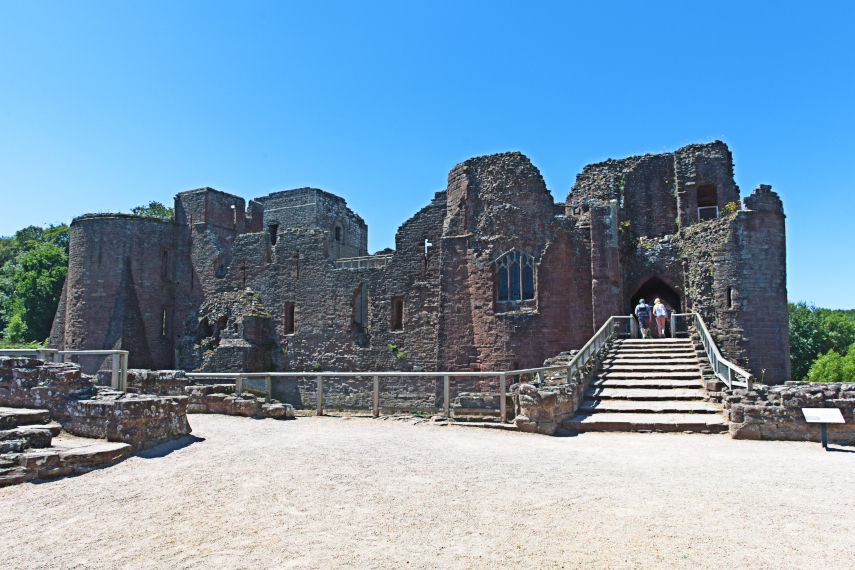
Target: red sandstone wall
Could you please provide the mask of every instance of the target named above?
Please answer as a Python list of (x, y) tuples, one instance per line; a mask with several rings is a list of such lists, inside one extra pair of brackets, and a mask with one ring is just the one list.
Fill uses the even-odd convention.
[[(577, 226), (575, 220), (554, 216), (555, 209), (552, 198), (539, 173), (526, 157), (518, 153), (508, 153), (467, 160), (449, 173), (448, 210), (442, 242), (442, 286), (439, 366), (449, 370), (505, 370), (540, 366), (545, 358), (563, 350), (580, 347), (591, 336), (590, 258), (583, 232)], [(519, 310), (498, 312), (495, 259), (514, 248), (536, 259), (535, 300), (520, 302)], [(495, 378), (475, 382), (484, 389), (496, 384)]]
[(59, 307), (64, 313), (63, 348), (77, 350), (125, 349), (130, 351), (129, 366), (144, 368), (171, 368), (173, 323), (168, 323), (166, 336), (162, 334), (162, 315), (164, 307), (171, 316), (175, 295), (175, 286), (171, 266), (165, 279), (162, 272), (162, 254), (167, 251), (171, 261), (175, 251), (177, 225), (171, 221), (115, 214), (79, 217), (72, 222), (70, 232), (69, 268), (66, 285), (66, 302)]

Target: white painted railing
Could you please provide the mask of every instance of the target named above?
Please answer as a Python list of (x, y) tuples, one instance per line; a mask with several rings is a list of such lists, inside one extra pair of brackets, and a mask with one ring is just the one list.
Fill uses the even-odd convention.
[(111, 356), (111, 387), (116, 390), (127, 391), (127, 375), (128, 351), (120, 350), (60, 350), (44, 348), (36, 348), (34, 349), (0, 349), (0, 356), (31, 356), (47, 362), (62, 362), (62, 357), (66, 355), (77, 356), (81, 355), (88, 356)]
[[(271, 398), (273, 377), (284, 377), (301, 378), (314, 377), (316, 381), (316, 415), (323, 415), (324, 403), (324, 378), (339, 377), (373, 377), (373, 399), (371, 409), (375, 418), (380, 412), (380, 377), (412, 377), (443, 378), (444, 408), (428, 407), (383, 407), (384, 410), (397, 411), (443, 412), (446, 417), (450, 417), (450, 377), (499, 377), (499, 386), (500, 408), (496, 410), (476, 409), (465, 409), (460, 411), (498, 411), (502, 422), (507, 422), (507, 377), (534, 373), (541, 384), (546, 372), (566, 370), (568, 380), (590, 363), (610, 339), (616, 335), (628, 335), (632, 333), (620, 331), (620, 322), (627, 321), (627, 330), (631, 331), (633, 319), (627, 316), (612, 316), (567, 364), (518, 370), (500, 371), (410, 372), (387, 371), (383, 372), (272, 372), (246, 373), (186, 373), (189, 378), (220, 378), (235, 379), (235, 395), (242, 394), (244, 379), (259, 378), (265, 379), (265, 390), (268, 403)], [(367, 409), (367, 406), (332, 405), (333, 409)]]
[(676, 328), (677, 318), (688, 318), (694, 325), (714, 373), (730, 390), (735, 386), (752, 389), (754, 378), (749, 372), (734, 364), (722, 356), (706, 326), (701, 316), (697, 313), (676, 314), (672, 313), (670, 321), (672, 338), (676, 335)]

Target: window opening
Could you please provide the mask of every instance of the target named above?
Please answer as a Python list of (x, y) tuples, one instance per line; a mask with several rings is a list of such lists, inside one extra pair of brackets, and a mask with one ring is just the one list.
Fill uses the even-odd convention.
[(391, 330), (396, 331), (403, 330), (403, 297), (392, 297), (391, 320)]
[(270, 241), (271, 245), (275, 245), (277, 241), (278, 235), (278, 224), (269, 224), (268, 228), (270, 237)]
[(237, 214), (236, 205), (233, 204), (232, 206), (231, 204), (231, 208), (233, 212), (233, 225), (236, 226), (237, 224)]
[(698, 207), (698, 220), (701, 221), (713, 220), (718, 218), (718, 206), (708, 206), (706, 207)]
[(498, 301), (507, 301), (509, 297), (508, 280), (508, 271), (506, 267), (500, 267), (498, 273)]
[(167, 314), (166, 308), (162, 308), (162, 316), (161, 331), (161, 335), (165, 337), (166, 336), (166, 332)]
[(162, 250), (162, 265), (161, 269), (162, 273), (162, 279), (167, 281), (169, 274), (169, 263), (168, 265), (169, 258), (169, 254), (168, 250)]
[(342, 240), (341, 231), (341, 227), (336, 225), (335, 230), (335, 241), (337, 242), (341, 242)]
[(368, 296), (367, 287), (362, 283), (354, 294), (352, 305), (353, 309), (352, 314), (352, 331), (359, 333), (364, 333), (368, 325)]
[(727, 306), (728, 308), (732, 308), (733, 304), (733, 298), (732, 287), (728, 286), (727, 288), (726, 297)]
[(286, 302), (284, 310), (284, 328), (285, 334), (293, 334), (295, 331), (295, 306), (294, 302)]
[(516, 301), (534, 299), (534, 261), (533, 257), (515, 250), (512, 250), (497, 260), (497, 300), (502, 301)]
[(534, 283), (533, 268), (529, 265), (524, 265), (522, 271), (522, 277), (523, 299), (534, 299)]
[(717, 186), (714, 184), (700, 184), (697, 191), (697, 203), (698, 207), (702, 207), (717, 206)]

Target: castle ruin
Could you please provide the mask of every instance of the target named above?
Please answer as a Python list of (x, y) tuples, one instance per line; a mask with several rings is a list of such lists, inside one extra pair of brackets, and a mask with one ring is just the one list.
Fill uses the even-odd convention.
[(783, 203), (769, 186), (760, 185), (740, 203), (730, 151), (722, 141), (689, 145), (674, 152), (612, 160), (585, 166), (564, 202), (555, 201), (537, 168), (518, 151), (462, 161), (449, 172), (447, 187), (397, 230), (395, 249), (368, 254), (366, 223), (338, 197), (314, 187), (278, 192), (251, 201), (206, 187), (177, 194), (173, 220), (120, 214), (93, 214), (76, 217), (70, 226), (69, 273), (51, 332), (50, 347), (71, 350), (128, 349), (131, 368), (200, 370), (205, 372), (349, 370), (479, 371), (533, 368), (561, 351), (580, 348), (610, 315), (629, 315), (638, 299), (660, 297), (672, 312), (699, 312), (730, 359), (772, 384), (790, 379)]

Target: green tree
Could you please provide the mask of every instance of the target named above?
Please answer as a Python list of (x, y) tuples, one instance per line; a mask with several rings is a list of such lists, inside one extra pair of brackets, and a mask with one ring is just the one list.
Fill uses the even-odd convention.
[(30, 226), (17, 231), (14, 236), (0, 238), (0, 328), (4, 333), (6, 342), (20, 343), (27, 340), (42, 341), (48, 336), (67, 270), (67, 259), (69, 243), (69, 227), (64, 224), (52, 224), (46, 227)]
[(846, 356), (841, 356), (838, 352), (832, 349), (825, 354), (818, 357), (811, 366), (807, 375), (807, 379), (814, 382), (855, 382), (855, 344), (851, 344), (847, 349)]
[(48, 338), (67, 272), (67, 255), (60, 247), (47, 243), (29, 251), (20, 257), (20, 264), (14, 274), (16, 300), (21, 309), (20, 315), (27, 327), (26, 340), (40, 340)]
[(135, 207), (132, 209), (132, 213), (136, 215), (158, 217), (158, 218), (169, 219), (174, 216), (174, 209), (166, 206), (156, 201), (151, 201), (148, 205)]
[(21, 318), (20, 314), (13, 315), (4, 331), (3, 336), (6, 341), (10, 343), (17, 344), (25, 342), (26, 338), (27, 326)]
[(792, 377), (795, 381), (805, 379), (814, 360), (834, 349), (838, 355), (846, 355), (850, 346), (855, 340), (855, 323), (845, 311), (835, 311), (819, 308), (803, 302), (788, 304), (789, 316), (791, 363)]

